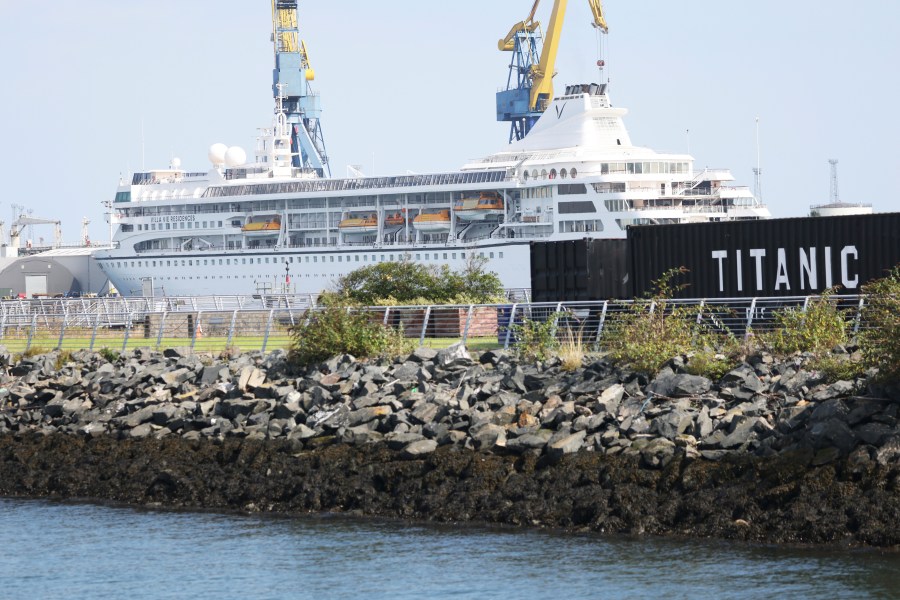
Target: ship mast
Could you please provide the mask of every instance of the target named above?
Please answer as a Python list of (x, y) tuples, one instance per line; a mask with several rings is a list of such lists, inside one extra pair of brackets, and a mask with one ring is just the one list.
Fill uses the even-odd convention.
[(307, 48), (299, 33), (297, 0), (272, 0), (273, 32), (275, 63), (273, 74), (273, 97), (280, 103), (289, 128), (293, 167), (313, 170), (319, 177), (331, 177), (320, 120), (321, 111), (319, 95), (312, 91), (310, 84), (316, 75), (310, 64)]

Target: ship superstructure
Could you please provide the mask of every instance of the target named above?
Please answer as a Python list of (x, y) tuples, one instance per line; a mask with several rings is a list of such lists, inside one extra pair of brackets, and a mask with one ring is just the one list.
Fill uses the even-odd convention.
[(627, 110), (612, 106), (605, 84), (572, 85), (553, 98), (526, 135), (498, 152), (449, 172), (385, 177), (322, 178), (327, 163), (320, 153), (321, 167), (312, 166), (296, 136), (300, 123), (292, 122), (291, 93), (279, 87), (276, 77), (276, 108), (273, 126), (260, 137), (254, 162), (248, 162), (242, 150), (215, 144), (210, 150), (211, 170), (190, 173), (177, 167), (138, 173), (118, 188), (110, 216), (118, 222), (114, 249), (96, 254), (101, 267), (121, 293), (138, 294), (149, 289), (170, 295), (251, 293), (262, 290), (312, 294), (329, 288), (336, 279), (362, 266), (385, 261), (411, 260), (460, 268), (474, 255), (485, 257), (487, 269), (498, 273), (507, 289), (530, 289), (530, 242), (601, 237), (620, 238), (629, 225), (768, 218), (769, 212), (746, 187), (732, 185), (734, 178), (726, 168), (695, 171), (691, 155), (663, 154), (632, 144), (623, 120)]

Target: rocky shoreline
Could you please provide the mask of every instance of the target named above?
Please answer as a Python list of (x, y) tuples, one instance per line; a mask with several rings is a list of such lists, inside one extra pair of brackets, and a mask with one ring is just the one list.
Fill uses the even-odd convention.
[(687, 535), (770, 542), (900, 546), (900, 390), (856, 380), (826, 384), (821, 374), (806, 368), (803, 355), (779, 362), (767, 354), (758, 354), (717, 382), (684, 373), (682, 359), (675, 359), (652, 380), (599, 359), (573, 372), (564, 372), (556, 360), (542, 365), (519, 364), (511, 355), (494, 350), (473, 358), (460, 346), (436, 352), (422, 347), (403, 360), (362, 362), (346, 355), (302, 372), (291, 366), (282, 352), (213, 358), (180, 351), (134, 350), (110, 363), (96, 352), (52, 353), (18, 360), (0, 351), (7, 374), (0, 376), (0, 495), (100, 499), (143, 505), (288, 513), (327, 511), (451, 522), (472, 521), (608, 532)]

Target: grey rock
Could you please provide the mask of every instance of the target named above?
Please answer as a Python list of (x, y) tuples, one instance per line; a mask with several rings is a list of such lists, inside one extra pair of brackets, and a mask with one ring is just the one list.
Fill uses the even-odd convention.
[(437, 448), (438, 444), (435, 440), (427, 439), (422, 439), (408, 444), (401, 450), (401, 457), (409, 459), (416, 459), (434, 452)]
[(809, 437), (817, 448), (829, 446), (833, 446), (839, 449), (842, 453), (847, 454), (854, 448), (857, 443), (857, 439), (853, 432), (843, 420), (837, 419), (832, 419), (825, 421), (814, 422), (809, 430)]
[(684, 433), (693, 425), (694, 421), (693, 417), (689, 412), (682, 410), (674, 410), (653, 420), (650, 430), (669, 440), (673, 440), (678, 436)]
[(498, 446), (502, 447), (506, 445), (506, 430), (499, 426), (488, 423), (470, 431), (470, 435), (474, 442), (477, 449), (484, 451), (490, 450)]
[(874, 446), (880, 446), (889, 438), (896, 433), (894, 428), (882, 423), (873, 422), (861, 425), (853, 428), (853, 434), (864, 443)]
[(435, 364), (444, 369), (452, 366), (461, 365), (469, 365), (473, 362), (464, 345), (460, 342), (439, 351), (434, 360)]
[(854, 383), (849, 381), (839, 381), (830, 385), (823, 390), (816, 392), (812, 397), (813, 400), (822, 401), (837, 398), (845, 397), (852, 394), (856, 388)]
[(577, 452), (582, 446), (586, 437), (586, 431), (580, 431), (568, 435), (548, 444), (547, 448), (547, 452), (549, 456), (556, 458), (566, 454), (571, 454)]

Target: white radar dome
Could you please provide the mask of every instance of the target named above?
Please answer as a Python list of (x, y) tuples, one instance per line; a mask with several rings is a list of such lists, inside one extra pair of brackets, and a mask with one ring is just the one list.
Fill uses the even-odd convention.
[(177, 157), (175, 157), (171, 159), (171, 168), (174, 169), (179, 169), (181, 166), (181, 159)]
[(225, 163), (225, 158), (228, 148), (224, 143), (216, 143), (211, 145), (208, 152), (209, 159), (214, 166), (220, 166)]
[(228, 148), (225, 154), (225, 163), (227, 167), (231, 168), (246, 164), (247, 156), (245, 150), (237, 146), (233, 146)]

